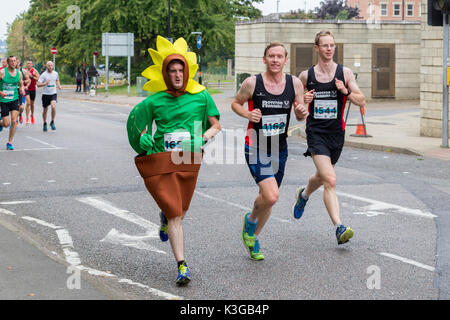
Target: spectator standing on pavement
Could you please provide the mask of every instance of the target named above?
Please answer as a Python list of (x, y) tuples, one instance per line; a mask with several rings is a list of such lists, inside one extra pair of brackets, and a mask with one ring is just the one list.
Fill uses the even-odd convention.
[(77, 67), (76, 76), (76, 85), (77, 85), (75, 93), (76, 92), (81, 92), (82, 73), (81, 72), (80, 67)]
[(54, 122), (56, 114), (57, 92), (57, 87), (60, 91), (61, 89), (58, 72), (53, 70), (53, 62), (48, 61), (46, 65), (47, 69), (40, 77), (37, 83), (37, 87), (43, 87), (42, 95), (43, 113), (43, 131), (45, 132), (48, 130), (47, 125), (47, 114), (48, 106), (51, 105), (51, 119), (50, 126), (52, 130), (56, 130), (55, 124)]
[[(268, 45), (264, 52), (263, 61), (266, 66), (266, 71), (260, 74), (246, 78), (232, 103), (232, 110), (249, 121), (245, 143), (245, 156), (250, 172), (259, 188), (259, 193), (254, 203), (252, 211), (244, 215), (241, 236), (244, 245), (248, 251), (251, 260), (263, 260), (264, 256), (260, 249), (259, 235), (270, 216), (273, 207), (278, 200), (280, 187), (284, 174), (285, 167), (288, 156), (287, 135), (290, 119), (290, 115), (293, 108), (297, 120), (301, 121), (308, 115), (303, 103), (303, 85), (297, 77), (285, 74), (282, 70), (288, 61), (287, 51), (282, 43), (274, 42)], [(248, 103), (248, 110), (244, 108), (244, 103)]]
[[(220, 131), (219, 113), (213, 100), (205, 88), (192, 80), (198, 68), (196, 54), (187, 51), (188, 47), (184, 39), (180, 38), (173, 44), (159, 35), (156, 44), (158, 51), (149, 49), (154, 64), (141, 74), (150, 80), (143, 89), (155, 93), (133, 108), (127, 120), (128, 139), (132, 147), (139, 155), (135, 158), (135, 162), (148, 190), (160, 208), (160, 237), (163, 242), (169, 240), (178, 267), (177, 285), (187, 284), (191, 278), (185, 258), (182, 222), (189, 207), (195, 187), (202, 158), (202, 146)], [(152, 132), (154, 121), (156, 125), (156, 132)]]
[(306, 204), (312, 193), (322, 186), (324, 187), (323, 198), (324, 203), (332, 222), (336, 229), (337, 244), (346, 243), (354, 234), (352, 229), (343, 225), (341, 221), (339, 203), (336, 192), (336, 174), (334, 168), (339, 158), (343, 148), (345, 135), (344, 110), (348, 98), (354, 105), (365, 106), (365, 98), (357, 84), (353, 73), (350, 69), (337, 64), (333, 60), (335, 49), (335, 40), (333, 34), (329, 31), (321, 31), (316, 34), (314, 48), (318, 56), (318, 64), (299, 74), (300, 79), (308, 91), (305, 95), (305, 103), (309, 105), (309, 114), (306, 125), (306, 131), (308, 148), (304, 155), (312, 157), (316, 170), (315, 174), (309, 178), (307, 187), (297, 189), (296, 202), (294, 209), (294, 216), (297, 220), (302, 216)]
[(1, 112), (0, 131), (2, 131), (3, 127), (8, 127), (11, 125), (9, 132), (9, 139), (6, 145), (6, 150), (14, 150), (12, 143), (13, 137), (14, 137), (17, 125), (17, 120), (19, 112), (19, 92), (23, 95), (25, 95), (22, 76), (17, 68), (15, 56), (9, 56), (7, 59), (8, 66), (0, 71), (0, 106)]

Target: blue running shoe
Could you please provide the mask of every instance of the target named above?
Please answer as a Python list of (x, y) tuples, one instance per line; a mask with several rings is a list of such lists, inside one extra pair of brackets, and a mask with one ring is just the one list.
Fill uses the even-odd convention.
[(47, 132), (48, 128), (47, 130), (47, 123), (44, 123), (43, 126), (43, 131), (46, 132)]
[(305, 207), (308, 200), (303, 199), (301, 196), (301, 194), (305, 188), (300, 189), (300, 187), (297, 191), (296, 198), (296, 205), (295, 203), (293, 210), (295, 220), (296, 219), (300, 219), (303, 214), (304, 210)]
[(176, 279), (176, 284), (179, 285), (184, 285), (190, 282), (191, 278), (190, 277), (190, 273), (188, 268), (185, 262), (184, 262), (179, 266), (178, 271), (178, 275)]
[(56, 130), (56, 128), (54, 122), (55, 121), (51, 121), (50, 125), (52, 130)]
[(168, 222), (162, 211), (160, 213), (160, 225), (159, 236), (161, 241), (164, 242), (168, 241)]
[(14, 148), (12, 144), (11, 143), (7, 143), (6, 145), (6, 149), (9, 150), (14, 150)]
[(354, 233), (354, 231), (350, 228), (343, 225), (339, 225), (336, 230), (336, 236), (338, 244), (339, 245), (343, 244), (347, 242), (353, 237)]

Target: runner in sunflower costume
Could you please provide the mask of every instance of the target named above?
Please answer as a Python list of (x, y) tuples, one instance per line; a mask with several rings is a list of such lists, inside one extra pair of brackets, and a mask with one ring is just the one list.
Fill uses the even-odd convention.
[[(192, 79), (198, 69), (196, 53), (188, 52), (188, 45), (182, 37), (173, 43), (158, 35), (156, 44), (157, 50), (148, 49), (154, 64), (141, 74), (149, 80), (142, 89), (154, 93), (134, 107), (128, 118), (127, 125), (129, 143), (138, 154), (135, 158), (135, 164), (145, 183), (146, 187), (161, 210), (160, 215), (161, 224), (160, 237), (162, 241), (170, 240), (173, 253), (178, 264), (177, 284), (181, 285), (190, 282), (190, 273), (185, 261), (182, 223), (190, 204), (194, 192), (202, 158), (202, 146), (220, 131), (219, 112), (213, 100), (205, 88)], [(157, 127), (153, 132), (153, 122)]]

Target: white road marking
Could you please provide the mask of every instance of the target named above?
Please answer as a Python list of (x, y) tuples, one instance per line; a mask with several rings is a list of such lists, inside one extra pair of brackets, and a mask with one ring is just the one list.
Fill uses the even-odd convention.
[(25, 137), (29, 139), (30, 139), (42, 144), (50, 147), (54, 149), (57, 149), (58, 147), (44, 141), (28, 136)]
[(381, 252), (379, 254), (390, 258), (398, 260), (402, 262), (416, 266), (433, 272), (435, 271), (435, 268), (410, 259), (398, 256), (393, 254)]
[(39, 219), (27, 216), (23, 216), (22, 219), (29, 221), (34, 222), (43, 226), (48, 227), (52, 229), (60, 229), (64, 227), (54, 225), (54, 224), (49, 223)]
[(0, 205), (10, 205), (23, 204), (27, 204), (34, 203), (34, 201), (25, 200), (23, 201), (14, 201), (0, 202)]
[(142, 250), (152, 251), (158, 253), (166, 254), (166, 252), (156, 248), (147, 242), (148, 240), (155, 239), (159, 239), (159, 226), (131, 212), (116, 207), (112, 204), (104, 199), (93, 197), (89, 197), (85, 198), (80, 198), (76, 200), (94, 207), (95, 208), (132, 223), (138, 225), (146, 230), (145, 234), (131, 235), (121, 232), (113, 228), (109, 232), (100, 242), (108, 242), (117, 245), (117, 244)]
[[(92, 275), (105, 277), (118, 278), (118, 276), (110, 273), (87, 267), (81, 265), (81, 259), (76, 251), (72, 250), (74, 247), (72, 238), (69, 233), (68, 230), (63, 228), (39, 219), (24, 216), (23, 219), (30, 221), (55, 229), (61, 246), (65, 255), (67, 262), (72, 266), (80, 270), (87, 272)], [(133, 281), (128, 279), (119, 279), (118, 282), (120, 283), (124, 283), (146, 289), (150, 293), (157, 296), (170, 300), (182, 300), (183, 297), (170, 294), (162, 291)], [(6, 214), (10, 214), (15, 215), (15, 214), (6, 210)], [(4, 210), (0, 208), (0, 213)]]
[(46, 182), (51, 183), (55, 183), (57, 181), (53, 180), (49, 180)]
[(393, 209), (398, 211), (398, 212), (412, 215), (427, 218), (433, 218), (438, 217), (430, 212), (425, 212), (418, 209), (413, 209), (401, 206), (380, 201), (367, 198), (346, 193), (341, 192), (337, 192), (337, 195), (342, 196), (361, 201), (370, 203), (371, 205), (362, 208), (363, 212), (373, 211), (377, 211), (389, 209)]
[(11, 185), (11, 183), (9, 182), (6, 182), (1, 184), (5, 185)]
[(116, 207), (109, 202), (100, 198), (94, 197), (88, 197), (84, 198), (78, 198), (77, 200), (88, 205), (122, 219), (135, 224), (142, 227), (147, 231), (151, 231), (151, 235), (156, 238), (159, 238), (159, 226), (137, 215), (126, 210), (121, 209)]
[(155, 289), (148, 286), (140, 283), (134, 282), (132, 280), (126, 279), (121, 279), (120, 278), (119, 283), (126, 283), (128, 284), (137, 286), (141, 288), (146, 289), (151, 293), (158, 296), (162, 297), (169, 300), (182, 300), (183, 298), (179, 296), (174, 295)]
[(203, 197), (214, 200), (220, 202), (225, 203), (231, 206), (233, 206), (246, 211), (251, 211), (252, 209), (248, 207), (242, 206), (238, 204), (222, 199), (215, 197), (209, 195), (198, 191), (195, 191), (195, 193)]
[(0, 213), (7, 215), (13, 216), (17, 215), (15, 213), (5, 209), (1, 208), (0, 209)]
[(108, 242), (114, 244), (118, 244), (143, 250), (153, 251), (158, 253), (167, 254), (166, 252), (158, 249), (144, 241), (150, 239), (155, 239), (156, 237), (150, 232), (146, 234), (142, 235), (130, 235), (120, 232), (113, 228), (100, 242)]

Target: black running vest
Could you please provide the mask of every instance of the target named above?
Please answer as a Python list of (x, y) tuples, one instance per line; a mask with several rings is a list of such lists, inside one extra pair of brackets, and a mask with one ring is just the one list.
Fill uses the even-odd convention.
[(287, 146), (287, 134), (289, 126), (290, 116), (293, 102), (295, 98), (295, 92), (292, 77), (291, 75), (286, 75), (285, 88), (282, 94), (278, 95), (274, 95), (265, 90), (262, 74), (256, 75), (256, 85), (251, 100), (248, 101), (249, 111), (260, 108), (262, 115), (261, 121), (257, 123), (249, 122), (248, 129), (245, 142), (247, 146), (251, 147), (264, 149), (270, 151), (273, 143), (275, 147), (279, 144), (279, 150), (284, 150)]
[(335, 78), (345, 82), (344, 77), (343, 66), (338, 64), (335, 75), (331, 81), (327, 83), (319, 83), (315, 77), (314, 66), (309, 69), (306, 87), (308, 91), (315, 89), (314, 99), (309, 105), (308, 109), (309, 113), (306, 124), (306, 132), (316, 133), (325, 133), (345, 135), (344, 111), (347, 100), (347, 96), (343, 95), (337, 88), (335, 82)]

